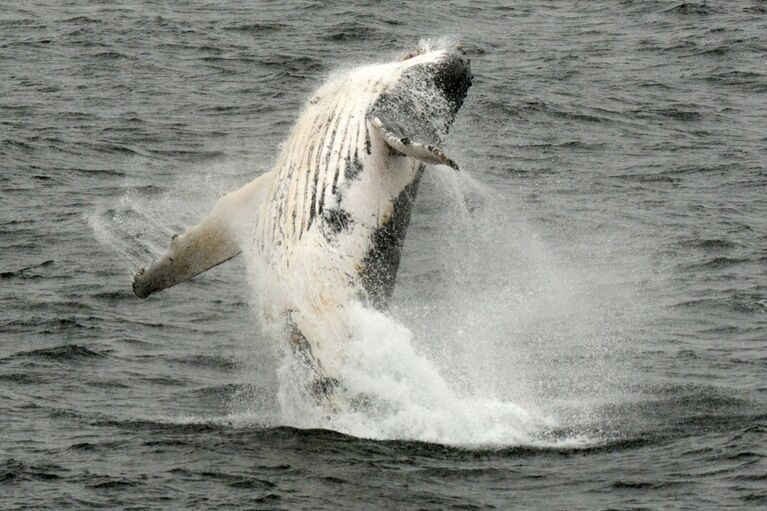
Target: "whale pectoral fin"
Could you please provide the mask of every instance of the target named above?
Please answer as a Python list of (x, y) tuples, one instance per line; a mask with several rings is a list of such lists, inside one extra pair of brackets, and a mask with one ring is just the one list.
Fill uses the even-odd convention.
[(236, 221), (239, 212), (245, 208), (251, 209), (261, 201), (266, 190), (270, 173), (260, 177), (236, 191), (228, 194), (219, 199), (211, 213), (197, 225), (187, 230), (184, 234), (173, 236), (169, 249), (157, 260), (148, 266), (139, 270), (134, 277), (133, 290), (137, 297), (145, 298), (155, 292), (168, 288), (193, 277), (238, 255), (241, 249), (238, 239)]
[(183, 234), (174, 236), (167, 251), (156, 261), (138, 271), (134, 277), (132, 288), (136, 296), (144, 298), (155, 292), (174, 286), (234, 257), (240, 252), (239, 246), (228, 231), (225, 225), (216, 218), (208, 217), (199, 224), (189, 229)]
[(388, 125), (378, 117), (370, 119), (371, 125), (378, 130), (381, 135), (388, 146), (394, 150), (402, 154), (426, 163), (438, 165), (446, 165), (460, 172), (458, 164), (453, 160), (446, 156), (444, 152), (436, 145), (424, 142), (413, 140), (403, 135), (397, 127), (392, 125)]

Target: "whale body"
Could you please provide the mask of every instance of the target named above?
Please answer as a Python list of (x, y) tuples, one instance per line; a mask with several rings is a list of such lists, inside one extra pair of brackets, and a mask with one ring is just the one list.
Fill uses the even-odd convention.
[(133, 292), (142, 298), (175, 285), (245, 252), (256, 287), (261, 316), (280, 326), (294, 352), (314, 373), (314, 393), (323, 394), (335, 385), (348, 334), (343, 313), (352, 302), (384, 311), (391, 298), (413, 205), (426, 164), (459, 168), (440, 148), (473, 80), (468, 59), (459, 49), (430, 49), (423, 45), (393, 62), (364, 66), (335, 74), (310, 97), (280, 151), (273, 169), (238, 190), (221, 197), (209, 215), (182, 235), (174, 236), (166, 253), (134, 275)]

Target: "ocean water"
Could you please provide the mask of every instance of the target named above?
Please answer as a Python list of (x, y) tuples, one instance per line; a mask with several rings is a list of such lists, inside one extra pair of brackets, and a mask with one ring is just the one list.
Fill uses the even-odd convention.
[[(24, 2), (0, 8), (0, 509), (746, 509), (767, 507), (767, 6), (764, 1), (431, 2), (188, 2), (176, 4), (131, 0), (120, 2)], [(474, 83), (444, 149), (464, 169), (428, 168), (407, 238), (392, 309), (385, 314), (355, 309), (346, 380), (358, 390), (382, 397), (390, 406), (375, 413), (326, 416), (292, 398), (284, 358), (255, 316), (243, 257), (144, 301), (132, 295), (132, 273), (164, 250), (171, 235), (198, 221), (219, 197), (268, 170), (308, 95), (336, 71), (396, 58), (424, 38), (462, 42), (472, 61)]]

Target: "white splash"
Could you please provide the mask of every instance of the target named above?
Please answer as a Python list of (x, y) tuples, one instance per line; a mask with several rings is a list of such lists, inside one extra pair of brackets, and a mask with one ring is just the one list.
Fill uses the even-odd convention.
[[(313, 283), (269, 279), (256, 255), (244, 250), (254, 301), (254, 320), (271, 339), (278, 356), (277, 368), (254, 364), (246, 370), (253, 373), (274, 372), (278, 381), (276, 400), (239, 397), (231, 401), (231, 413), (219, 421), (237, 427), (288, 426), (331, 429), (364, 438), (415, 440), (465, 446), (552, 445), (574, 446), (599, 441), (583, 434), (549, 435), (551, 430), (566, 429), (594, 420), (589, 414), (598, 405), (621, 399), (621, 367), (612, 355), (621, 350), (623, 322), (631, 319), (631, 292), (598, 285), (610, 280), (609, 261), (597, 266), (577, 260), (559, 261), (533, 226), (502, 193), (496, 193), (465, 175), (429, 168), (407, 239), (393, 309), (385, 315), (348, 300), (331, 316), (307, 306), (319, 338), (344, 337), (333, 349), (344, 393), (357, 402), (333, 411), (318, 405), (305, 388), (311, 377), (286, 349), (279, 296), (306, 295)], [(126, 193), (108, 218), (103, 211), (88, 218), (96, 236), (125, 257), (130, 272), (150, 258), (145, 253), (161, 253), (171, 234), (192, 223), (216, 197), (200, 198), (200, 187), (191, 185), (160, 201), (148, 200), (139, 193)], [(319, 268), (333, 261), (305, 261)], [(134, 231), (144, 239), (125, 241)], [(263, 306), (272, 300), (277, 306)]]
[[(428, 208), (438, 211), (420, 219), (416, 213), (403, 257), (404, 268), (397, 285), (406, 290), (396, 296), (394, 309), (386, 314), (349, 301), (332, 320), (344, 322), (343, 328), (334, 325), (326, 330), (326, 338), (345, 337), (337, 346), (337, 371), (342, 381), (344, 400), (334, 411), (319, 405), (306, 388), (313, 376), (284, 348), (277, 374), (280, 424), (304, 428), (325, 428), (364, 438), (414, 440), (465, 446), (580, 446), (601, 440), (577, 431), (577, 422), (589, 421), (592, 408), (621, 397), (619, 372), (626, 368), (612, 365), (611, 353), (618, 351), (620, 340), (606, 329), (615, 310), (605, 303), (618, 303), (613, 295), (595, 295), (589, 286), (596, 274), (554, 260), (543, 242), (498, 196), (469, 177), (433, 169), (423, 194)], [(256, 260), (248, 261), (255, 300), (262, 303), (284, 293), (303, 294), (306, 283), (265, 279)], [(424, 287), (409, 281), (436, 268), (441, 281)], [(285, 345), (279, 323), (274, 322), (275, 343)], [(331, 318), (317, 311), (316, 323)], [(551, 433), (561, 429), (576, 430), (566, 435)], [(271, 318), (260, 316), (259, 321), (268, 324)], [(242, 413), (241, 403), (234, 413)]]
[(493, 397), (474, 394), (459, 395), (441, 375), (435, 364), (414, 348), (413, 335), (406, 327), (384, 314), (357, 306), (350, 313), (352, 339), (348, 346), (349, 360), (344, 369), (343, 381), (348, 393), (365, 395), (373, 405), (369, 408), (341, 412), (328, 420), (328, 425), (334, 429), (356, 436), (380, 439), (408, 439), (439, 443), (465, 445), (505, 445), (531, 442), (535, 433), (543, 427), (554, 426), (552, 421), (513, 404)]

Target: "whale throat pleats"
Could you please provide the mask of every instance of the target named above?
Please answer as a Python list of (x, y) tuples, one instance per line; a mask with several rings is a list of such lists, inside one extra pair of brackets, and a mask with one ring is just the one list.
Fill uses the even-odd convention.
[[(344, 183), (355, 178), (361, 170), (364, 151), (360, 151), (368, 138), (366, 113), (374, 97), (373, 91), (375, 84), (371, 84), (368, 89), (348, 95), (341, 90), (310, 100), (303, 115), (292, 131), (278, 159), (274, 172), (278, 184), (267, 213), (261, 220), (264, 224), (260, 229), (262, 246), (278, 246), (295, 243), (321, 218), (326, 207), (337, 205), (344, 188)], [(263, 239), (263, 234), (268, 234), (270, 239)]]

